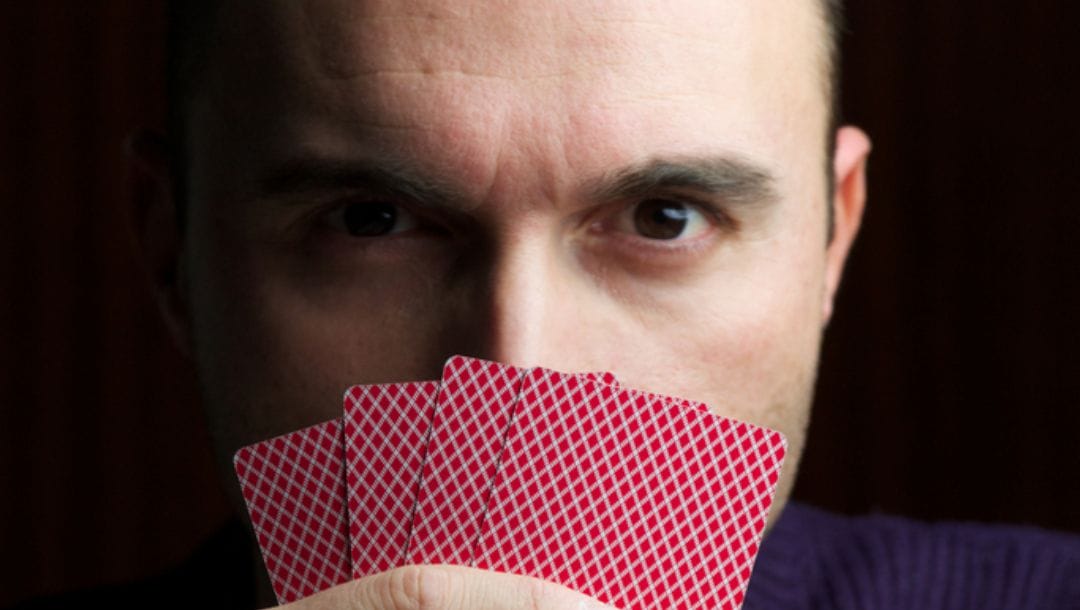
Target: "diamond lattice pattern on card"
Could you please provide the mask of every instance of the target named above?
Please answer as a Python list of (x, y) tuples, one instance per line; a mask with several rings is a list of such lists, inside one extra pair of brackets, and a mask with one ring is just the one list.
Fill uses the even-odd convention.
[(345, 501), (345, 474), (340, 421), (334, 420), (245, 447), (236, 453), (234, 464), (266, 567), (279, 603), (288, 603), (349, 580), (348, 534)]
[(357, 578), (403, 565), (414, 503), (418, 490), (426, 438), (433, 413), (438, 386), (436, 381), (357, 386), (346, 391), (344, 408), (349, 522), (353, 576)]
[(653, 608), (736, 608), (741, 604), (775, 489), (787, 443), (780, 433), (716, 416), (692, 405), (678, 405), (644, 394), (538, 369), (526, 376), (476, 551), (474, 566), (495, 570), (520, 573), (555, 581), (626, 610)]
[(455, 355), (446, 362), (424, 462), (422, 480), (409, 544), (408, 561), (412, 563), (447, 563), (464, 565), (468, 562), (479, 531), (479, 527), (513, 402), (517, 396), (524, 370), (502, 364)]

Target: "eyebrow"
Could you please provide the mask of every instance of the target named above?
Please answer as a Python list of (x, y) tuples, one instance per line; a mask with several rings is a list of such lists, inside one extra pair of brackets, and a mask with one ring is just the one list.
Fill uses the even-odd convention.
[[(775, 177), (767, 168), (736, 156), (722, 155), (705, 157), (659, 158), (618, 170), (586, 182), (585, 194), (592, 201), (612, 201), (645, 197), (673, 189), (693, 190), (721, 198), (725, 201), (737, 205), (772, 202), (778, 198), (774, 185)], [(382, 158), (374, 162), (304, 157), (290, 160), (273, 168), (256, 183), (258, 196), (271, 198), (360, 189), (407, 198), (420, 205), (451, 209), (462, 206), (470, 196), (449, 182), (437, 179), (403, 162)]]
[(378, 162), (353, 161), (318, 158), (299, 158), (287, 161), (273, 168), (257, 181), (257, 192), (262, 197), (280, 197), (346, 190), (357, 190), (362, 189), (388, 195), (402, 196), (419, 204), (446, 207), (467, 200), (466, 195), (450, 184), (436, 180), (404, 163), (381, 158)]
[(613, 200), (639, 198), (661, 191), (676, 189), (689, 189), (719, 197), (733, 204), (769, 203), (778, 199), (773, 173), (763, 166), (736, 156), (712, 156), (668, 159), (656, 159), (612, 173), (590, 184), (589, 191), (593, 197), (603, 200)]

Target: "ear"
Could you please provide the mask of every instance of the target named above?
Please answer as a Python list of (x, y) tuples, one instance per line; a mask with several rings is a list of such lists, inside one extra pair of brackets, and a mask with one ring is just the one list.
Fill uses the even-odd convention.
[(872, 146), (868, 137), (862, 130), (846, 125), (837, 131), (834, 161), (834, 181), (832, 238), (826, 252), (826, 280), (823, 308), (823, 320), (826, 324), (831, 318), (836, 293), (839, 286), (844, 265), (861, 223), (866, 199), (866, 163)]
[(166, 139), (162, 134), (148, 129), (139, 129), (128, 137), (126, 146), (136, 183), (131, 212), (140, 257), (149, 277), (162, 315), (178, 346), (185, 355), (191, 355), (189, 312), (187, 304), (186, 283), (182, 260), (183, 237), (178, 223), (172, 188)]

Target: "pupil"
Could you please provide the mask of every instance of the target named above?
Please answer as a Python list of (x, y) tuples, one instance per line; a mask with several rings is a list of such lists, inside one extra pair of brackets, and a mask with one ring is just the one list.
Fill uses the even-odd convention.
[(344, 223), (347, 230), (351, 235), (359, 237), (371, 237), (384, 235), (392, 231), (396, 223), (397, 215), (395, 207), (391, 204), (377, 203), (351, 204), (344, 211)]
[(682, 203), (658, 200), (649, 200), (639, 205), (635, 213), (635, 229), (643, 236), (651, 239), (670, 240), (679, 237), (685, 229), (689, 221), (689, 209)]

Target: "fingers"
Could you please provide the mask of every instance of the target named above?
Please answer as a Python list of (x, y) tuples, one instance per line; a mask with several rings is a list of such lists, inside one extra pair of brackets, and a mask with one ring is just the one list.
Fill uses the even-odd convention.
[(572, 610), (613, 610), (612, 608), (560, 585), (532, 578), (458, 566), (441, 565), (437, 566), (407, 566), (347, 583), (320, 593), (286, 607), (292, 610)]

